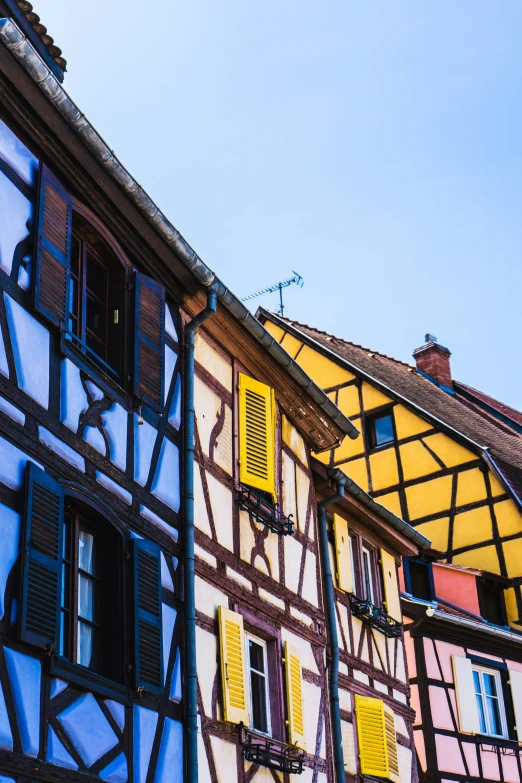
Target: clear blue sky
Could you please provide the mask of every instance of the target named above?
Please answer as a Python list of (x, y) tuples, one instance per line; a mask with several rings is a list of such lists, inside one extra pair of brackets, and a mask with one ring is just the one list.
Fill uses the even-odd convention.
[[(286, 298), (289, 316), (407, 361), (428, 330), (452, 351), (453, 376), (522, 409), (521, 315), (522, 177), (522, 3), (518, 0), (371, 0), (262, 0), (160, 0), (147, 4), (133, 0), (90, 0), (89, 4), (62, 0), (34, 0), (35, 9), (69, 62), (64, 86), (116, 153), (211, 268), (240, 296), (299, 271), (306, 280), (303, 290), (290, 289)], [(274, 309), (274, 295), (253, 302)]]

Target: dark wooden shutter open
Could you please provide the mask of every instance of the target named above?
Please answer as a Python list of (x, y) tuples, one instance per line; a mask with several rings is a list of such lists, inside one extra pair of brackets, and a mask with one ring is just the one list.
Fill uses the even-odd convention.
[(135, 686), (157, 694), (163, 692), (163, 659), (162, 626), (161, 578), (160, 546), (154, 543), (140, 539), (134, 539), (134, 592)]
[(134, 368), (134, 394), (159, 413), (163, 406), (164, 384), (165, 303), (165, 288), (154, 280), (136, 271), (135, 276), (135, 345)]
[(62, 573), (64, 500), (61, 488), (53, 478), (29, 461), (27, 465), (26, 482), (26, 495), (22, 559), (22, 587), (20, 621), (20, 638), (24, 641), (46, 649), (59, 650)]
[(71, 253), (72, 231), (72, 198), (47, 167), (41, 163), (39, 182), (37, 241), (35, 264), (34, 291), (34, 303), (35, 309), (56, 325), (66, 324), (68, 313), (68, 299)]

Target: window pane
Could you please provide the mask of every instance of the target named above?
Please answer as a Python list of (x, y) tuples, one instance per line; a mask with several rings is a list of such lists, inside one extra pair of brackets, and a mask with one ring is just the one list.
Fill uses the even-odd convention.
[(264, 673), (264, 651), (262, 646), (258, 644), (251, 640), (249, 640), (249, 645), (250, 667), (260, 672)]
[(367, 550), (363, 550), (363, 561), (364, 573), (366, 600), (373, 602), (374, 599), (373, 594), (373, 589), (371, 573), (371, 567), (370, 554)]
[(498, 735), (502, 734), (499, 705), (497, 698), (486, 697), (486, 701), (489, 727), (489, 733)]
[(391, 415), (387, 415), (374, 419), (374, 423), (375, 445), (378, 446), (390, 442), (394, 440), (393, 424)]
[(267, 715), (266, 692), (265, 677), (252, 671), (251, 676), (252, 717), (252, 727), (257, 730), (266, 733), (268, 730)]
[(106, 331), (106, 307), (101, 305), (94, 300), (91, 295), (87, 295), (86, 306), (86, 327), (96, 338), (105, 343)]
[(473, 675), (475, 687), (475, 691), (478, 695), (482, 693), (481, 686), (480, 676), (478, 671), (474, 670), (473, 671)]
[(78, 554), (79, 558), (79, 568), (84, 571), (90, 574), (95, 574), (94, 567), (94, 536), (84, 530), (80, 529), (79, 534), (79, 550)]
[(494, 675), (484, 672), (483, 677), (484, 682), (485, 694), (489, 696), (497, 696), (496, 681)]
[(78, 624), (78, 648), (77, 655), (78, 663), (89, 668), (94, 663), (93, 659), (94, 637), (94, 629), (80, 622)]
[(477, 695), (476, 697), (479, 716), (479, 720), (480, 728), (481, 733), (487, 733), (487, 729), (485, 719), (483, 701), (481, 696)]
[(108, 277), (107, 270), (101, 265), (90, 255), (87, 256), (87, 288), (92, 294), (104, 303), (106, 302), (108, 289)]
[(80, 574), (78, 580), (78, 615), (82, 618), (94, 622), (96, 618), (94, 612), (94, 592), (95, 586), (91, 579)]

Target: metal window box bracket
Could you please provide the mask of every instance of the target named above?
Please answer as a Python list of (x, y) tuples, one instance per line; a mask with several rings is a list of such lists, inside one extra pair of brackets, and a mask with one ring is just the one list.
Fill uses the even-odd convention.
[(303, 770), (305, 752), (278, 740), (266, 736), (242, 726), (239, 730), (243, 747), (243, 754), (246, 761), (281, 772), (289, 774), (301, 774)]
[(400, 637), (402, 629), (402, 624), (394, 619), (381, 608), (374, 605), (369, 601), (359, 599), (353, 596), (350, 596), (351, 611), (353, 615), (372, 627), (380, 631), (386, 636), (391, 638)]
[(279, 535), (293, 535), (294, 531), (294, 524), (292, 518), (292, 514), (286, 516), (280, 511), (279, 504), (272, 504), (259, 495), (253, 490), (242, 485), (239, 485), (234, 488), (234, 499), (239, 508), (250, 514), (255, 520), (269, 528), (273, 532)]

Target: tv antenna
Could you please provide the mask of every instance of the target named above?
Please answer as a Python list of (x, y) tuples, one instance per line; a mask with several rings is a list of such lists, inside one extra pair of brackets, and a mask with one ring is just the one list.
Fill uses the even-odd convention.
[(246, 301), (257, 297), (267, 293), (271, 293), (279, 291), (280, 304), (279, 305), (280, 315), (284, 316), (283, 289), (295, 283), (299, 287), (303, 286), (304, 282), (303, 277), (293, 270), (293, 276), (285, 280), (272, 285), (243, 297), (241, 301)]

